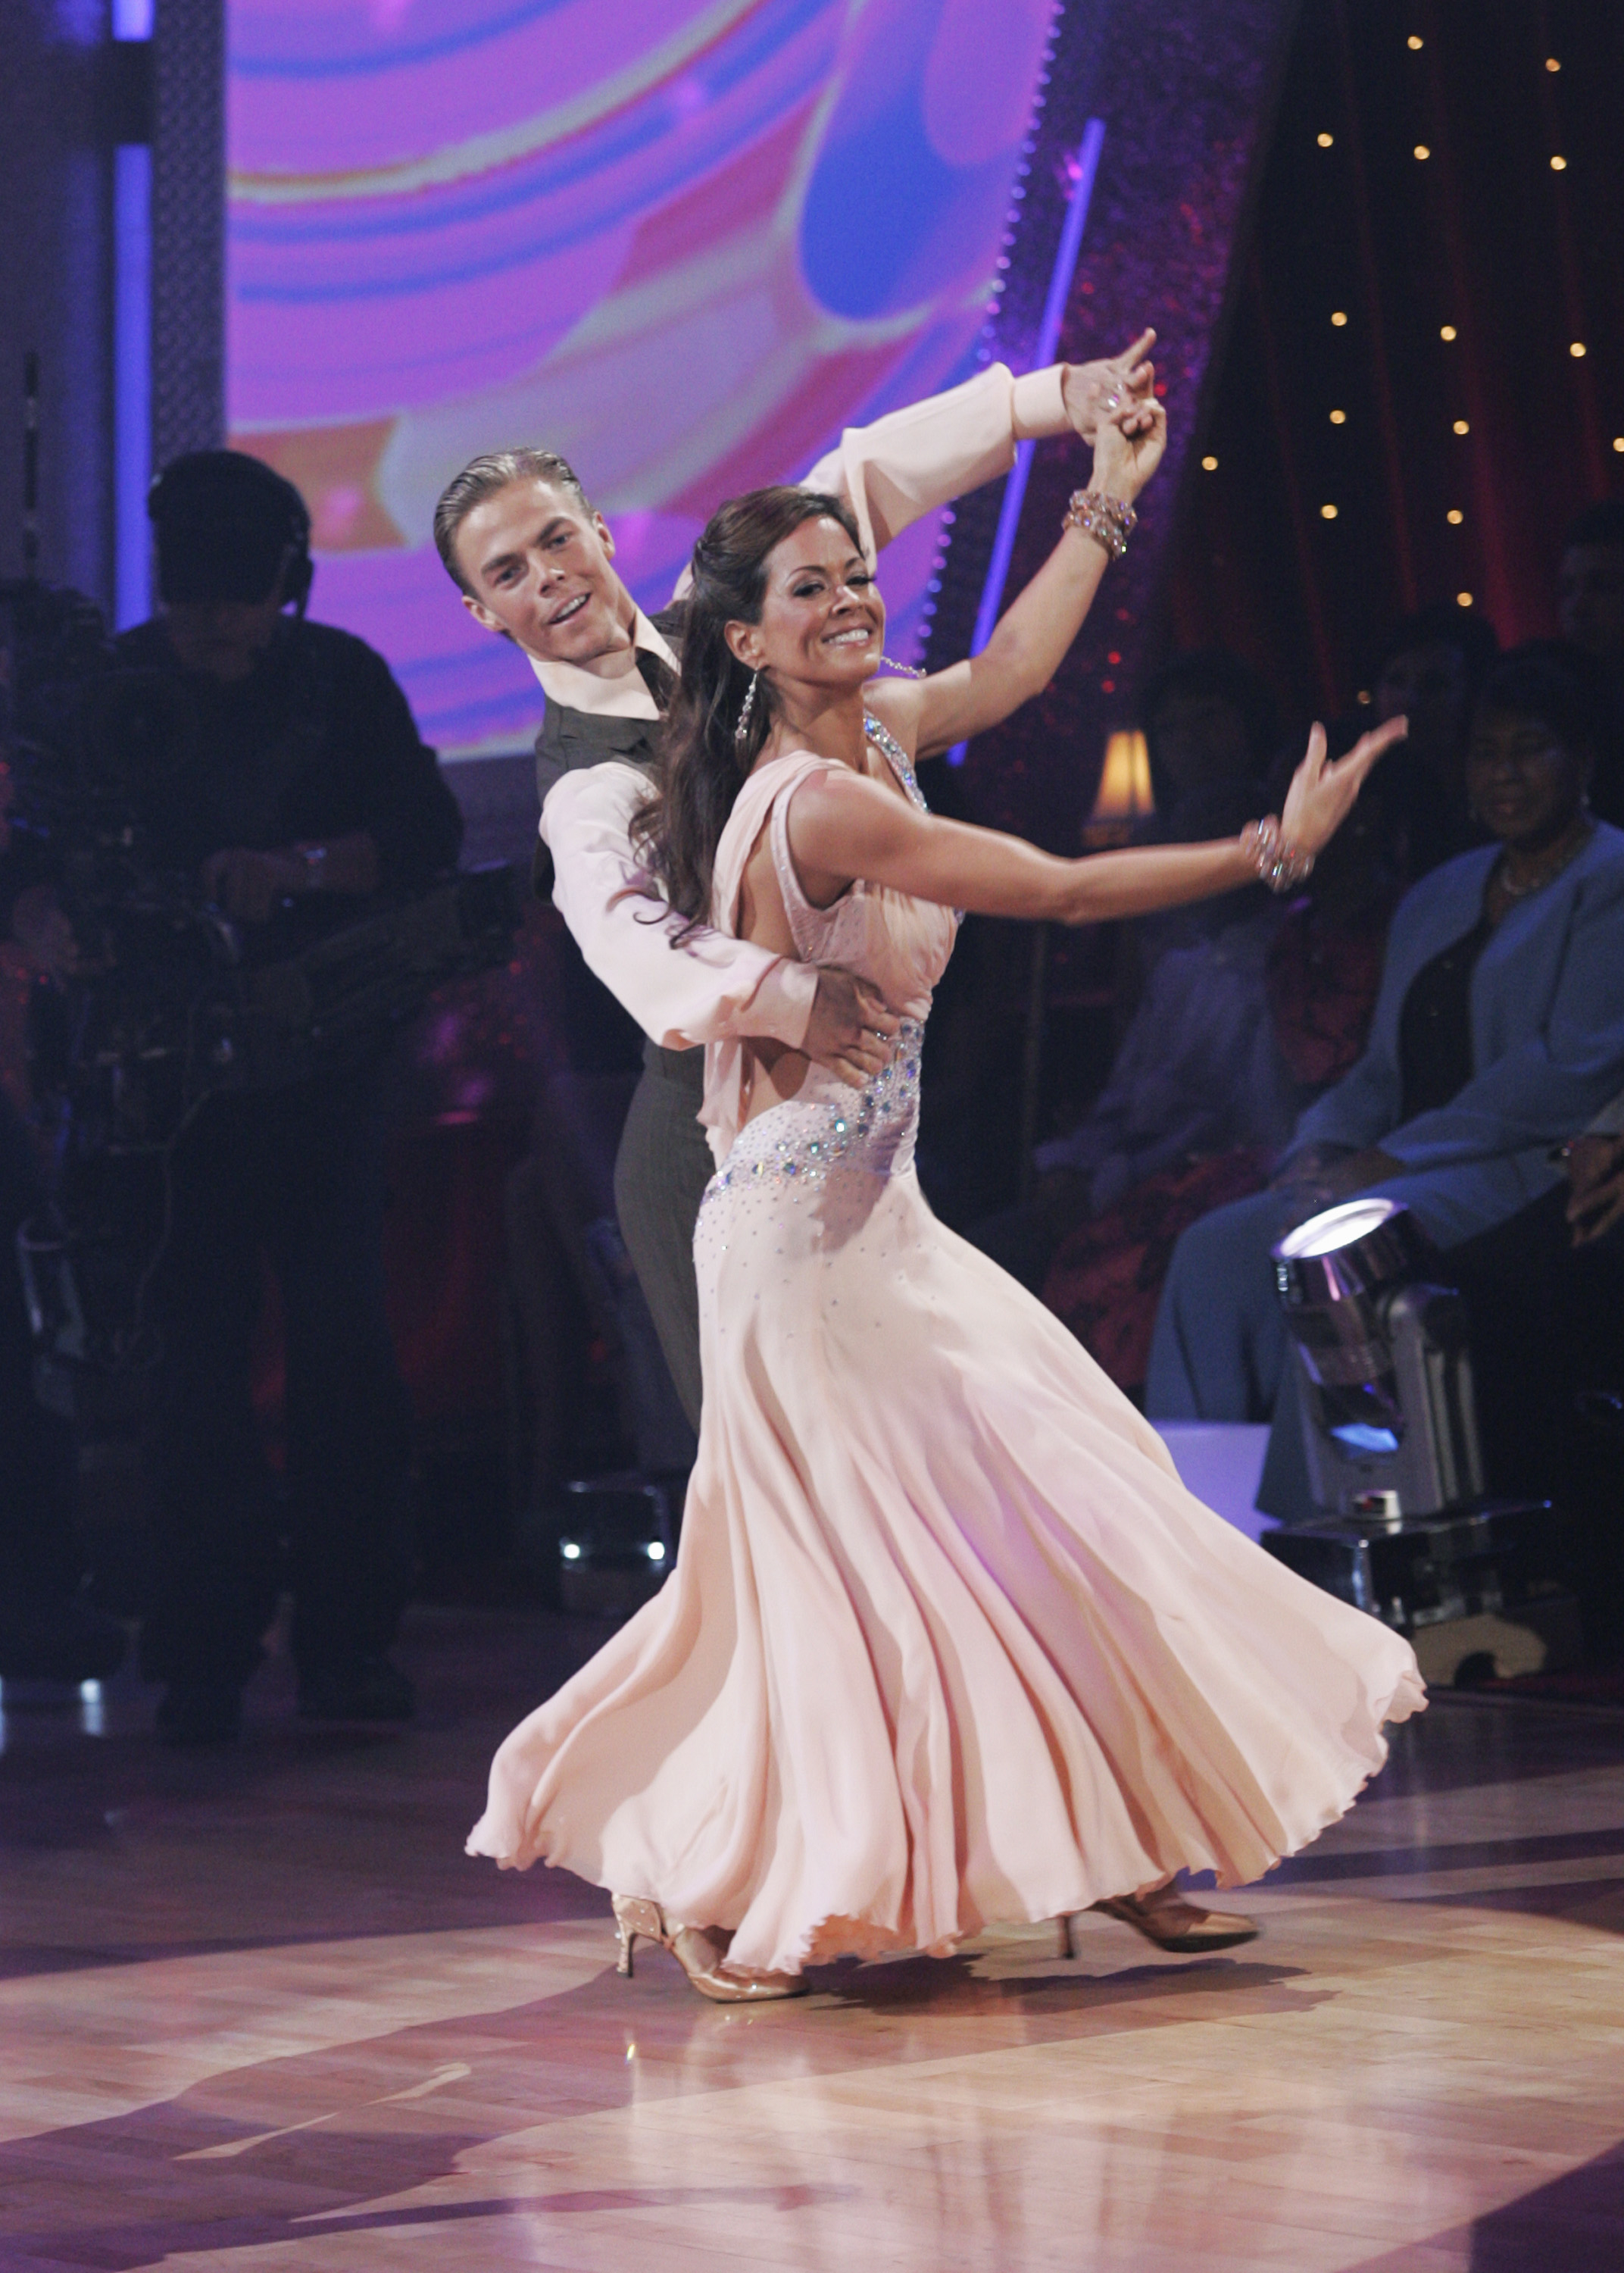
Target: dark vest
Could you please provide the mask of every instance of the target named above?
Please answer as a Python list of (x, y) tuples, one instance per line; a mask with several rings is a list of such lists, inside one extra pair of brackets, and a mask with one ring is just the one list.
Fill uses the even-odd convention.
[[(580, 711), (549, 700), (535, 746), (538, 806), (564, 774), (613, 761), (632, 764), (653, 777), (657, 762), (662, 721)], [(703, 1050), (669, 1051), (644, 1038), (643, 1056), (646, 1069), (677, 1083), (693, 1097), (695, 1111), (703, 1094)], [(639, 650), (639, 671), (662, 709), (670, 692), (671, 674), (656, 656)], [(538, 833), (532, 865), (532, 885), (537, 897), (550, 898), (555, 879), (550, 850)], [(681, 610), (672, 607), (650, 619), (675, 648), (681, 633)]]

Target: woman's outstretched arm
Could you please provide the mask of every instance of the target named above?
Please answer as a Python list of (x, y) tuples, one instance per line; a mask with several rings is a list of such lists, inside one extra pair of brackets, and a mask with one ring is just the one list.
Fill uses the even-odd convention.
[[(923, 758), (990, 729), (1048, 686), (1090, 611), (1110, 559), (1101, 542), (1068, 524), (1047, 560), (1004, 613), (982, 653), (917, 682), (884, 681), (872, 687), (871, 705), (897, 736)], [(1098, 425), (1089, 492), (1131, 506), (1160, 463), (1166, 441), (1166, 412), (1152, 395), (1131, 398)]]
[[(805, 888), (815, 904), (828, 905), (858, 877), (932, 902), (979, 913), (1080, 925), (1139, 915), (1230, 891), (1258, 879), (1256, 859), (1238, 839), (1098, 853), (1074, 860), (1060, 859), (1011, 836), (925, 814), (863, 775), (833, 769), (809, 775), (797, 790), (789, 811), (789, 843)], [(1295, 852), (1316, 855), (1351, 810), (1370, 767), (1407, 726), (1396, 719), (1366, 735), (1337, 764), (1326, 763), (1324, 731), (1316, 725), (1285, 802), (1283, 834)]]

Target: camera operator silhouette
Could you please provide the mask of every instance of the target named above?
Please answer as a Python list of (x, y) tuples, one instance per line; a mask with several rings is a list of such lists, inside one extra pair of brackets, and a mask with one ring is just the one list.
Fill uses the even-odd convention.
[[(397, 1722), (413, 1712), (411, 1684), (388, 1658), (410, 1576), (406, 1504), (410, 1415), (384, 1314), (382, 1083), (392, 1030), (380, 1024), (285, 1087), (212, 1095), (189, 1114), (167, 1162), (167, 1189), (146, 1235), (156, 1257), (147, 1302), (162, 1348), (148, 1454), (155, 1512), (141, 1668), (163, 1684), (158, 1731), (176, 1744), (230, 1742), (284, 1574), (291, 1580), (300, 1712), (307, 1717)], [(354, 636), (304, 619), (312, 575), (310, 517), (296, 488), (252, 456), (218, 449), (177, 459), (151, 491), (161, 612), (115, 641), (116, 665), (165, 685), (176, 726), (139, 785), (144, 836), (159, 865), (186, 878), (236, 930), (243, 964), (279, 963), (361, 915), (378, 895), (414, 891), (456, 862), (460, 814), (384, 660)], [(283, 1510), (272, 1495), (251, 1400), (251, 1346), (262, 1307), (267, 1259), (279, 1282), (285, 1327), (287, 1474)], [(79, 950), (49, 879), (22, 894), (12, 926), (36, 969), (67, 974)]]

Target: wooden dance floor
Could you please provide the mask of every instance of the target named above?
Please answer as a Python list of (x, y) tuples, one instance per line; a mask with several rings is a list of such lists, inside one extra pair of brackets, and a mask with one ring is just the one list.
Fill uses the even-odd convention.
[(806, 2000), (750, 2011), (703, 2005), (658, 1950), (617, 1980), (605, 1898), (554, 1873), (505, 1876), (460, 1857), (494, 1739), (594, 1645), (594, 1630), (537, 1615), (420, 1611), (402, 1655), (423, 1685), (423, 1718), (409, 1736), (301, 1731), (280, 1661), (255, 1685), (251, 1736), (236, 1758), (166, 1756), (146, 1734), (153, 1693), (121, 1682), (101, 1704), (47, 1710), (7, 1698), (0, 1777), (0, 2269), (224, 2267), (256, 2273), (582, 2269), (582, 2273), (1619, 2273), (1624, 2260), (1624, 1714), (1448, 1698), (1408, 1732), (1372, 1797), (1253, 1903), (1267, 1928), (1261, 1943), (1207, 1961), (1162, 1959), (1124, 1929), (1090, 1918), (1070, 1960), (1050, 1928), (998, 1937), (947, 1962), (830, 1968)]

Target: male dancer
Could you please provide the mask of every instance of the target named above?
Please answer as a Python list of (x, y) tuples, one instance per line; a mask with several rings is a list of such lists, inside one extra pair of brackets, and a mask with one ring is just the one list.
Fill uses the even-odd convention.
[[(614, 570), (614, 538), (571, 467), (552, 453), (523, 447), (478, 457), (446, 486), (435, 512), (436, 545), (471, 615), (526, 652), (547, 697), (536, 747), (541, 814), (536, 889), (550, 893), (590, 966), (646, 1031), (645, 1071), (629, 1113), (615, 1167), (616, 1209), (681, 1400), (697, 1430), (700, 1399), (698, 1301), (692, 1248), (700, 1201), (715, 1167), (700, 1121), (705, 1043), (732, 1038), (774, 1038), (860, 1086), (883, 1066), (898, 1021), (870, 987), (843, 971), (814, 969), (700, 926), (673, 952), (670, 923), (648, 920), (655, 885), (632, 850), (631, 824), (656, 761), (660, 721), (679, 665), (667, 634), (680, 639), (680, 600), (653, 620), (642, 613)], [(844, 495), (853, 506), (870, 557), (924, 513), (1008, 471), (1017, 441), (1073, 431), (1090, 441), (1099, 417), (1152, 388), (1149, 330), (1117, 358), (1084, 365), (1059, 365), (1017, 379), (996, 364), (956, 389), (848, 432), (806, 477), (806, 487)]]

